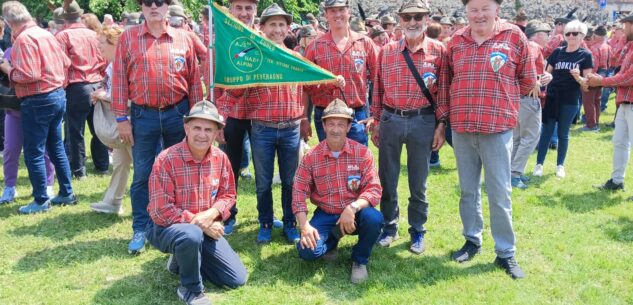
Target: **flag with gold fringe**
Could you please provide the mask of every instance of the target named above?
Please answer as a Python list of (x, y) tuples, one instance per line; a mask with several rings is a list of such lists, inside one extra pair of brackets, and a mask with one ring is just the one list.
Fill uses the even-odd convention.
[(213, 28), (215, 39), (213, 44), (215, 61), (215, 72), (214, 85), (221, 88), (232, 89), (261, 86), (268, 86), (288, 84), (297, 84), (314, 85), (334, 82), (336, 77), (330, 72), (305, 59), (299, 54), (276, 44), (260, 35), (252, 29), (246, 26), (230, 14), (227, 9), (214, 3), (211, 4)]

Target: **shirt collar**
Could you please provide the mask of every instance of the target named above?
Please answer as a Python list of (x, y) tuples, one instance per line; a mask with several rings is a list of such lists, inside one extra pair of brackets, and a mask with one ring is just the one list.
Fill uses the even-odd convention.
[[(349, 32), (349, 40), (348, 44), (350, 44), (350, 45), (356, 41), (363, 39), (365, 36), (361, 34), (355, 32), (350, 29)], [(322, 35), (323, 39), (329, 43), (335, 44), (331, 31), (328, 31), (328, 32)]]
[[(493, 39), (499, 34), (508, 30), (511, 30), (514, 25), (512, 25), (506, 22), (501, 22), (499, 18), (497, 17), (494, 24), (493, 28), (493, 32), (491, 36), (488, 40)], [(474, 41), (472, 37), (472, 30), (471, 26), (467, 26), (459, 32), (458, 32), (454, 35), (459, 35), (469, 40)]]
[(185, 136), (185, 139), (181, 142), (182, 144), (182, 149), (183, 159), (188, 163), (205, 163), (210, 162), (213, 156), (213, 151), (214, 147), (212, 145), (209, 150), (205, 156), (200, 162), (194, 159), (194, 158), (189, 147), (187, 142), (187, 138)]
[[(147, 22), (143, 22), (142, 26), (141, 24), (141, 29), (139, 32), (139, 36), (143, 36), (150, 33), (147, 25)], [(172, 27), (168, 25), (166, 31), (162, 34), (164, 35), (165, 33), (172, 38), (175, 37), (175, 31), (178, 29), (175, 29)], [(168, 22), (166, 21), (165, 21), (166, 23)]]
[[(323, 156), (328, 156), (333, 157), (332, 150), (330, 150), (329, 145), (324, 140), (324, 145), (322, 153), (323, 153)], [(341, 151), (341, 153), (351, 154), (351, 148), (349, 142), (350, 140), (348, 139), (347, 138)]]
[(34, 21), (30, 21), (26, 23), (16, 31), (15, 30), (15, 34), (13, 36), (17, 38), (19, 35), (27, 29), (31, 28), (32, 27), (37, 26)]
[[(425, 34), (422, 42), (422, 46), (416, 53), (422, 50), (423, 53), (426, 53), (429, 42), (429, 39)], [(399, 51), (402, 52), (403, 52), (408, 45), (406, 38), (403, 38), (399, 43)]]
[(80, 23), (74, 23), (69, 25), (64, 29), (78, 29), (87, 28), (83, 23), (79, 22)]

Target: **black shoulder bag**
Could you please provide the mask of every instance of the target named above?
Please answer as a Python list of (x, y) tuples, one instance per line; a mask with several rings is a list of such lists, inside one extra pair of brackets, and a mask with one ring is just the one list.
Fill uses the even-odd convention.
[(422, 78), (414, 64), (407, 48), (405, 47), (402, 53), (409, 68), (420, 88), (427, 99), (430, 103), (434, 112), (436, 107), (434, 100), (429, 90), (426, 86)]

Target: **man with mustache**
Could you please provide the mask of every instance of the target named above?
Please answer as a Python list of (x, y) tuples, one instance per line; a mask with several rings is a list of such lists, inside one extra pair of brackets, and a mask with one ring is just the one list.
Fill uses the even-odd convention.
[[(426, 182), (429, 172), (429, 161), (432, 150), (438, 151), (443, 144), (448, 110), (448, 66), (446, 49), (441, 42), (426, 37), (425, 33), (430, 10), (427, 4), (420, 0), (412, 0), (405, 3), (398, 12), (405, 39), (390, 43), (382, 49), (378, 57), (378, 68), (374, 80), (373, 103), (371, 107), (372, 119), (378, 124), (372, 124), (372, 141), (379, 149), (379, 174), (383, 191), (381, 201), (381, 210), (385, 218), (382, 234), (377, 243), (386, 248), (398, 237), (399, 212), (397, 187), (401, 167), (400, 162), (403, 143), (407, 149), (407, 164), (410, 194), (408, 208), (409, 233), (411, 242), (409, 250), (417, 255), (425, 251), (424, 238), (425, 230), (424, 226), (428, 216), (428, 202), (426, 196)], [(405, 52), (410, 56), (416, 69), (423, 80), (432, 100), (427, 97), (417, 82), (405, 59)]]
[[(292, 203), (292, 210), (296, 217), (301, 230), (301, 240), (297, 244), (299, 255), (303, 260), (316, 260), (320, 258), (333, 261), (337, 256), (337, 247), (341, 238), (347, 235), (358, 235), (358, 241), (352, 249), (352, 258), (351, 283), (360, 283), (368, 278), (367, 265), (376, 240), (380, 233), (380, 228), (383, 221), (382, 214), (374, 208), (380, 202), (381, 189), (374, 164), (373, 155), (368, 148), (347, 137), (353, 118), (353, 110), (346, 106), (343, 101), (336, 99), (328, 105), (323, 114), (323, 124), (326, 134), (326, 139), (320, 143), (303, 158), (295, 176)], [(317, 207), (311, 220), (307, 221), (308, 208), (306, 202), (308, 198)]]
[(515, 259), (515, 236), (512, 224), (511, 152), (513, 135), (512, 130), (517, 124), (520, 96), (528, 95), (536, 85), (535, 62), (531, 60), (527, 38), (517, 26), (500, 20), (498, 16), (502, 0), (461, 0), (465, 6), (469, 25), (455, 33), (447, 47), (451, 80), (450, 91), (450, 121), (461, 192), (460, 205), (460, 214), (463, 226), (463, 234), (466, 240), (464, 246), (451, 257), (459, 263), (469, 261), (480, 251), (482, 243), (483, 221), (481, 205), (481, 171), (485, 169), (485, 182), (490, 208), (490, 226), (495, 243), (496, 263), (514, 278), (521, 278), (525, 276)]
[(204, 292), (203, 280), (207, 280), (220, 287), (236, 288), (245, 284), (247, 272), (238, 255), (231, 247), (224, 237), (224, 227), (222, 223), (229, 217), (231, 207), (235, 204), (236, 194), (233, 175), (228, 157), (219, 149), (213, 146), (215, 140), (224, 125), (224, 119), (218, 112), (216, 107), (208, 101), (204, 100), (197, 103), (191, 110), (189, 115), (184, 117), (185, 140), (166, 149), (156, 157), (149, 183), (151, 201), (148, 210), (154, 222), (149, 231), (148, 238), (151, 244), (162, 252), (171, 254), (167, 264), (167, 271), (180, 277), (180, 286), (177, 290), (178, 297), (187, 304), (211, 304)]
[(609, 77), (603, 77), (598, 74), (593, 74), (588, 77), (588, 85), (592, 87), (617, 87), (616, 104), (618, 108), (615, 120), (615, 127), (614, 134), (612, 139), (614, 148), (612, 171), (611, 178), (604, 185), (597, 186), (599, 189), (615, 191), (624, 189), (624, 180), (626, 167), (628, 163), (630, 155), (630, 148), (633, 135), (633, 68), (633, 28), (633, 13), (620, 20), (624, 27), (623, 31), (627, 42), (622, 51), (622, 64), (620, 70), (616, 75)]
[[(117, 118), (119, 135), (123, 141), (132, 145), (134, 173), (130, 190), (133, 220), (133, 237), (128, 246), (128, 253), (137, 254), (143, 251), (146, 241), (146, 233), (151, 224), (151, 220), (146, 208), (149, 201), (148, 180), (157, 151), (181, 142), (185, 135), (182, 119), (189, 111), (194, 102), (202, 100), (202, 82), (193, 37), (188, 32), (170, 28), (165, 17), (172, 0), (139, 0), (145, 20), (143, 24), (131, 27), (122, 34), (119, 41), (113, 66), (112, 91), (112, 110)], [(131, 106), (127, 107), (130, 100)]]

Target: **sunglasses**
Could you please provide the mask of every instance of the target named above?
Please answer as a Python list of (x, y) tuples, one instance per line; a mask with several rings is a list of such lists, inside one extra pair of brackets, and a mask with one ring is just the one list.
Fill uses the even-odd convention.
[(164, 5), (165, 4), (171, 4), (171, 1), (169, 0), (143, 0), (142, 2), (144, 6), (150, 7), (153, 5), (151, 4), (156, 4), (156, 7), (160, 7)]
[(579, 35), (581, 33), (579, 32), (568, 32), (564, 34), (566, 35), (565, 36), (569, 37), (573, 35), (575, 37)]
[(422, 21), (424, 18), (425, 14), (418, 14), (414, 15), (406, 14), (402, 14), (404, 15), (400, 15), (400, 16), (404, 22), (409, 22), (412, 20), (410, 19), (415, 19), (415, 21)]

